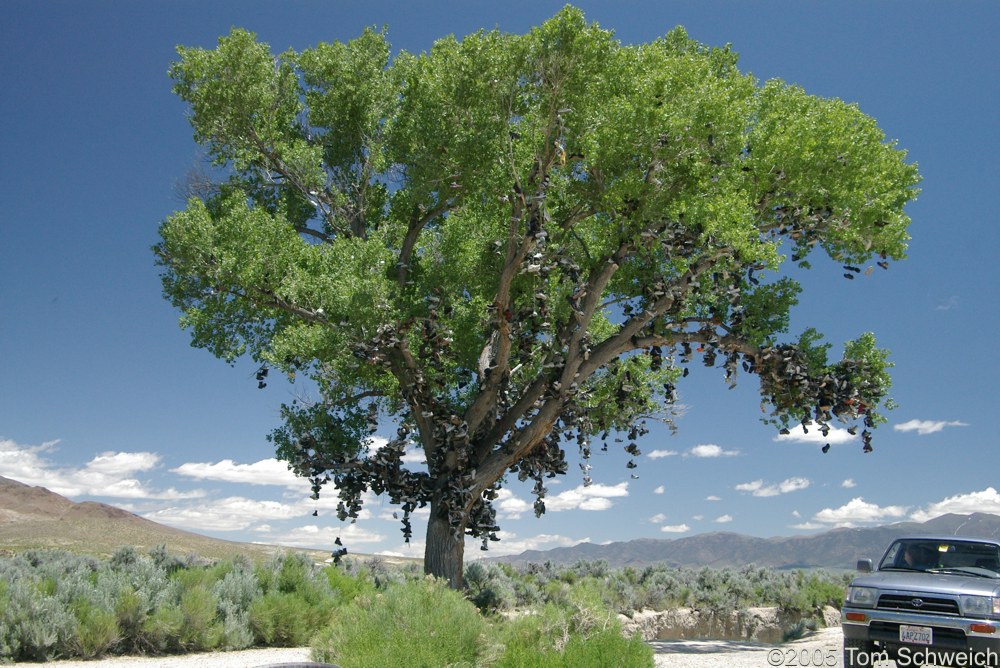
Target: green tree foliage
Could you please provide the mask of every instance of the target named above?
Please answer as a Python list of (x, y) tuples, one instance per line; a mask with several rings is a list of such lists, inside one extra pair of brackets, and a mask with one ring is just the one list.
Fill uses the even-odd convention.
[[(495, 541), (498, 528), (492, 503), (506, 475), (535, 480), (536, 514), (544, 513), (545, 478), (568, 471), (561, 438), (577, 441), (587, 484), (592, 442), (621, 431), (634, 458), (649, 420), (670, 420), (676, 385), (691, 363), (720, 368), (731, 384), (740, 372), (758, 375), (766, 418), (782, 428), (815, 422), (824, 433), (835, 419), (861, 430), (866, 451), (887, 401), (889, 361), (870, 334), (860, 336), (835, 360), (815, 331), (784, 338), (800, 286), (780, 270), (787, 260), (805, 267), (818, 248), (854, 278), (870, 260), (883, 267), (906, 254), (908, 219), (902, 208), (916, 195), (917, 170), (867, 115), (839, 100), (814, 97), (795, 86), (741, 74), (732, 50), (699, 45), (679, 27), (653, 42), (626, 46), (571, 7), (522, 36), (493, 31), (440, 39), (425, 53), (392, 55), (384, 33), (368, 30), (352, 41), (276, 55), (247, 31), (234, 30), (211, 50), (183, 47), (170, 71), (176, 92), (188, 105), (196, 139), (229, 177), (162, 223), (156, 248), (165, 296), (178, 308), (195, 344), (230, 362), (247, 355), (259, 363), (261, 385), (271, 368), (313, 381), (319, 397), (283, 406), (284, 423), (271, 436), (280, 455), (319, 492), (331, 480), (337, 485), (341, 519), (357, 517), (363, 492), (372, 491), (401, 506), (406, 538), (412, 511), (430, 504), (425, 568), (460, 585), (465, 535)], [(427, 469), (405, 467), (400, 456), (411, 443), (422, 449)], [(375, 426), (392, 423), (399, 432), (386, 446), (373, 448)]]

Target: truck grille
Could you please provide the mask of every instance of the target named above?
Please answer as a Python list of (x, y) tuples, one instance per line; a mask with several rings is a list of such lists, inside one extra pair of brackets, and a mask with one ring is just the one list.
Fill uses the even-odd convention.
[(883, 594), (878, 599), (877, 609), (886, 610), (902, 611), (912, 613), (953, 615), (958, 616), (960, 613), (957, 601), (945, 598), (928, 597), (917, 595)]

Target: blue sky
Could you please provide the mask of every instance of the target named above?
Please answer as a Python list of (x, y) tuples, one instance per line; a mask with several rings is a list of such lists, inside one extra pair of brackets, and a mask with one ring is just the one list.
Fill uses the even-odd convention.
[[(387, 25), (394, 50), (423, 51), (438, 37), (489, 28), (521, 33), (557, 12), (560, 2), (143, 2), (72, 2), (8, 0), (0, 10), (0, 475), (52, 489), (71, 498), (109, 502), (164, 523), (224, 538), (327, 547), (340, 534), (352, 550), (422, 556), (423, 527), (416, 524), (413, 545), (405, 547), (390, 505), (372, 498), (357, 525), (341, 525), (333, 515), (334, 498), (308, 501), (308, 484), (289, 475), (265, 439), (295, 388), (277, 381), (258, 391), (251, 361), (229, 366), (190, 344), (161, 290), (151, 251), (160, 221), (182, 205), (175, 186), (200, 160), (182, 103), (172, 95), (166, 72), (177, 44), (210, 47), (233, 26), (248, 28), (278, 51), (355, 37), (366, 25)], [(685, 408), (676, 436), (657, 428), (643, 440), (638, 480), (630, 477), (624, 453), (594, 453), (594, 485), (585, 489), (573, 472), (552, 485), (545, 517), (534, 519), (528, 487), (512, 486), (497, 503), (503, 539), (489, 554), (591, 542), (674, 537), (721, 530), (764, 536), (801, 534), (844, 525), (860, 526), (977, 510), (1000, 513), (995, 387), (1000, 365), (992, 350), (1000, 324), (997, 214), (1000, 86), (994, 44), (1000, 25), (1000, 4), (993, 2), (718, 2), (580, 2), (585, 13), (628, 43), (649, 41), (679, 24), (704, 44), (733, 44), (745, 72), (800, 84), (809, 92), (857, 103), (921, 166), (922, 194), (907, 210), (913, 220), (910, 259), (849, 282), (836, 266), (817, 263), (792, 323), (793, 334), (814, 325), (836, 346), (870, 329), (895, 362), (893, 396), (900, 405), (875, 435), (875, 452), (863, 455), (859, 440), (835, 431), (831, 452), (822, 455), (815, 431), (782, 439), (761, 421), (754, 377), (728, 391), (719, 370), (697, 370), (678, 388)]]

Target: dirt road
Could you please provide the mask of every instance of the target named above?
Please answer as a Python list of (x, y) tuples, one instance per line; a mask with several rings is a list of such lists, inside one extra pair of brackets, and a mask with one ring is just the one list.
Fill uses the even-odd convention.
[(767, 668), (772, 666), (794, 668), (842, 666), (842, 635), (839, 627), (824, 629), (802, 640), (779, 645), (763, 643), (732, 641), (675, 641), (651, 643), (656, 651), (656, 668)]
[[(841, 666), (841, 636), (839, 628), (829, 628), (802, 640), (782, 645), (746, 642), (720, 641), (680, 641), (651, 643), (656, 653), (656, 666), (674, 668), (767, 668), (771, 666), (806, 668), (817, 666)], [(117, 657), (94, 661), (61, 661), (44, 664), (50, 668), (248, 668), (271, 664), (309, 661), (309, 648), (292, 648), (288, 649), (263, 649), (234, 652), (211, 653), (166, 657)]]

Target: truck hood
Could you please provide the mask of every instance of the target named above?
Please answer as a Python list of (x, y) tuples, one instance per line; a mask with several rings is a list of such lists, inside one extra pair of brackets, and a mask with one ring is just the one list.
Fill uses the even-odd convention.
[(882, 590), (893, 590), (951, 595), (963, 594), (967, 595), (1000, 596), (1000, 580), (970, 576), (903, 571), (882, 571), (855, 577), (851, 584), (860, 587), (873, 587)]

